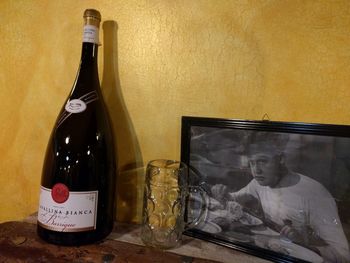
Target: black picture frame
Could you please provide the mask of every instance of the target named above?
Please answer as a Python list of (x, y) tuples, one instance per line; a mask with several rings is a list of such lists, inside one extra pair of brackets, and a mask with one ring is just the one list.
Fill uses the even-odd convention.
[[(192, 193), (186, 206), (186, 222), (199, 215), (199, 207), (205, 205), (205, 214), (198, 225), (186, 230), (184, 234), (238, 250), (276, 262), (321, 262), (330, 257), (328, 249), (336, 251), (335, 257), (343, 257), (350, 262), (348, 255), (350, 232), (350, 126), (344, 125), (241, 120), (183, 116), (181, 124), (181, 161), (189, 166), (189, 184), (204, 189), (206, 202), (201, 204)], [(275, 170), (280, 172), (269, 172), (278, 176), (278, 183), (272, 182), (269, 186), (267, 175), (259, 176), (258, 165), (265, 165), (261, 159), (261, 152), (266, 155), (272, 154), (280, 157), (275, 160)], [(270, 229), (271, 217), (274, 223), (284, 221), (278, 226), (287, 228), (286, 237), (281, 232), (281, 228), (273, 228), (271, 233), (266, 234), (263, 229)], [(241, 193), (250, 193), (254, 191), (253, 199), (238, 202)], [(294, 220), (285, 221), (285, 216), (293, 216), (298, 213), (303, 216)], [(213, 193), (222, 198), (222, 204), (214, 198)], [(251, 230), (262, 225), (261, 232)], [(215, 192), (213, 186), (221, 185)], [(249, 220), (241, 219), (247, 215)], [(331, 229), (326, 232), (320, 228)], [(260, 149), (260, 154), (255, 149)], [(343, 235), (338, 235), (342, 231)]]

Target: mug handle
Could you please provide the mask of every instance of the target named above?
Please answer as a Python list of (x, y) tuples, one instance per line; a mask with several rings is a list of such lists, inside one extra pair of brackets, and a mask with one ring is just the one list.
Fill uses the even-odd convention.
[[(189, 186), (189, 192), (188, 199), (186, 203), (188, 204), (190, 198), (190, 193), (193, 192), (199, 192), (201, 199), (201, 206), (199, 216), (192, 220), (193, 221), (187, 222), (185, 224), (185, 230), (196, 227), (199, 224), (204, 221), (205, 218), (207, 213), (208, 207), (207, 194), (204, 189), (199, 186)], [(186, 207), (186, 217), (187, 219), (188, 209), (188, 205)], [(190, 190), (193, 189), (192, 191)]]

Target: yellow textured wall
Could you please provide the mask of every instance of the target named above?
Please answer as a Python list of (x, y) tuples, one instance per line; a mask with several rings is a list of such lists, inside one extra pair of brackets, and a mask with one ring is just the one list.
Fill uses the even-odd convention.
[[(192, 1), (184, 0), (59, 0), (0, 0), (0, 90), (0, 221), (20, 219), (36, 211), (42, 164), (47, 141), (58, 112), (71, 88), (79, 62), (81, 48), (82, 14), (85, 8), (93, 7), (100, 10), (103, 18), (105, 31), (101, 30), (100, 74), (115, 127), (120, 134), (127, 133), (128, 138), (120, 143), (121, 165), (124, 178), (121, 182), (131, 189), (134, 183), (139, 184), (143, 177), (139, 175), (126, 179), (141, 163), (158, 157), (178, 159), (180, 150), (180, 116), (187, 115), (247, 119), (261, 119), (266, 112), (272, 120), (350, 124), (350, 2), (346, 0), (331, 1), (277, 0), (196, 0)], [(122, 195), (121, 207), (128, 205), (128, 199), (139, 200), (139, 189)], [(137, 218), (135, 213), (122, 219)], [(120, 122), (116, 121), (119, 115), (124, 119)]]

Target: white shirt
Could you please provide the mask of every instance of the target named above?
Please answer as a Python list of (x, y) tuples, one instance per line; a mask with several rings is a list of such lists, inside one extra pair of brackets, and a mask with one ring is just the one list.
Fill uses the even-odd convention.
[(289, 187), (271, 188), (268, 186), (262, 186), (254, 179), (246, 186), (237, 192), (231, 194), (232, 198), (244, 194), (250, 194), (257, 198), (260, 202), (266, 218), (270, 219), (281, 226), (285, 225), (283, 221), (287, 219), (291, 221), (294, 228), (305, 226), (310, 226), (315, 233), (327, 243), (330, 247), (318, 248), (325, 258), (331, 257), (333, 262), (350, 262), (350, 258), (348, 242), (346, 238), (339, 218), (335, 201), (328, 191), (318, 182), (299, 173), (300, 179), (298, 183)]

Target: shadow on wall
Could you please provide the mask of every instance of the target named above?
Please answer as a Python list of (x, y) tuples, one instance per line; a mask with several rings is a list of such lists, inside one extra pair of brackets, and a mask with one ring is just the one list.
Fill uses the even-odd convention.
[(117, 46), (118, 48), (117, 34), (118, 24), (114, 21), (105, 21), (103, 24), (104, 38), (104, 69), (101, 86), (103, 91), (111, 120), (116, 141), (117, 156), (117, 172), (116, 201), (117, 209), (116, 220), (123, 222), (131, 222), (138, 223), (141, 221), (142, 213), (143, 184), (144, 180), (144, 173), (142, 156), (137, 138), (128, 112), (122, 94), (120, 84), (118, 68), (118, 57)]

